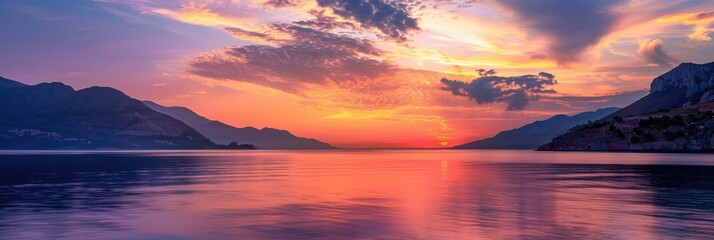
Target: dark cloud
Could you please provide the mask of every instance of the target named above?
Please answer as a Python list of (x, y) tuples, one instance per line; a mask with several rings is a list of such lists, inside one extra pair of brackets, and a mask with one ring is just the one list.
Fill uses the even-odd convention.
[(348, 82), (375, 78), (388, 72), (393, 68), (392, 64), (378, 59), (381, 53), (371, 41), (356, 39), (348, 36), (325, 32), (291, 24), (274, 24), (273, 30), (292, 37), (288, 39), (269, 39), (278, 46), (258, 45), (251, 45), (225, 48), (221, 52), (208, 54), (195, 58), (190, 64), (189, 72), (194, 75), (216, 79), (233, 80), (257, 84), (289, 92), (298, 92), (305, 83), (325, 85), (333, 84), (352, 84)]
[(446, 85), (441, 90), (450, 91), (453, 95), (460, 96), (464, 96), (475, 101), (479, 104), (486, 104), (498, 102), (506, 102), (508, 105), (506, 110), (520, 110), (524, 108), (530, 100), (535, 100), (542, 94), (556, 93), (550, 86), (557, 84), (554, 75), (548, 73), (542, 72), (537, 75), (527, 75), (511, 77), (506, 77), (496, 76), (495, 70), (490, 70), (478, 69), (479, 76), (470, 83), (442, 78), (441, 82)]
[(388, 38), (399, 41), (406, 41), (406, 35), (411, 31), (419, 30), (418, 23), (418, 19), (412, 15), (409, 9), (409, 5), (396, 1), (374, 0), (316, 0), (319, 6), (332, 9), (333, 13), (346, 19), (354, 21), (364, 28), (376, 28)]
[(650, 41), (648, 40), (641, 43), (637, 51), (637, 55), (647, 62), (656, 64), (660, 66), (667, 67), (671, 67), (675, 65), (677, 61), (672, 57), (667, 54), (663, 49), (663, 43), (660, 39), (655, 39)]
[(549, 41), (547, 50), (549, 57), (555, 60), (560, 64), (567, 64), (577, 60), (578, 55), (590, 47), (595, 45), (604, 37), (614, 30), (624, 15), (612, 10), (618, 6), (627, 2), (626, 0), (577, 0), (573, 1), (553, 0), (497, 0), (501, 5), (513, 12), (519, 21), (536, 35), (545, 36)]
[(480, 77), (481, 76), (492, 76), (496, 74), (496, 71), (493, 69), (488, 70), (484, 69), (478, 69), (476, 70)]

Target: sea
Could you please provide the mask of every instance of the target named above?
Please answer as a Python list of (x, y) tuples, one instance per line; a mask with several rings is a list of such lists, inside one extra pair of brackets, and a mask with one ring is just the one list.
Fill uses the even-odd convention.
[(387, 239), (714, 239), (714, 155), (700, 154), (560, 152), (539, 152), (528, 150), (398, 150), (240, 151), (223, 150), (219, 151), (0, 151), (0, 239)]

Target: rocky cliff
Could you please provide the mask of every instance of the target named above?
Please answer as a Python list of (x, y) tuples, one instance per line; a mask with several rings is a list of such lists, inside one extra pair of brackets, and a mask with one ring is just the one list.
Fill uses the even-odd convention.
[(712, 152), (714, 124), (714, 63), (702, 64), (684, 63), (652, 80), (649, 94), (636, 102), (594, 123), (578, 126), (555, 138), (549, 143), (539, 147), (539, 150), (556, 150), (576, 151), (580, 150), (595, 151), (642, 151), (665, 152)]
[(677, 90), (684, 90), (686, 99), (690, 100), (685, 105), (691, 105), (703, 102), (714, 100), (714, 62), (705, 64), (684, 63), (664, 74), (654, 79), (651, 84), (650, 93), (663, 92)]

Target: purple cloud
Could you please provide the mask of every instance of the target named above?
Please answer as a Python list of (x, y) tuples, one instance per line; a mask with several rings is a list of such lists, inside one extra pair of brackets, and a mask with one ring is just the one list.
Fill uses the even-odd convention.
[(479, 77), (470, 82), (465, 82), (443, 78), (440, 81), (445, 85), (440, 89), (448, 91), (457, 96), (463, 96), (475, 101), (479, 104), (486, 104), (500, 102), (505, 102), (508, 104), (506, 110), (521, 110), (532, 100), (538, 99), (539, 95), (546, 94), (555, 93), (556, 91), (548, 87), (557, 84), (555, 76), (548, 73), (542, 72), (537, 75), (527, 75), (508, 77), (495, 76), (496, 72), (493, 70), (478, 69)]
[(406, 40), (406, 36), (409, 32), (420, 30), (418, 26), (418, 19), (412, 15), (407, 4), (402, 3), (395, 1), (373, 0), (316, 0), (319, 6), (332, 9), (333, 13), (346, 19), (354, 21), (364, 28), (372, 28), (377, 29), (388, 38), (398, 41), (402, 41)]
[(626, 0), (581, 0), (573, 1), (551, 0), (496, 0), (500, 5), (512, 12), (519, 21), (535, 35), (543, 36), (548, 39), (547, 53), (549, 57), (555, 60), (560, 64), (566, 64), (576, 61), (580, 53), (600, 42), (600, 40), (614, 30), (619, 22), (624, 18), (623, 14), (613, 11), (617, 6), (626, 3)]
[(190, 64), (189, 74), (216, 79), (232, 80), (257, 84), (289, 92), (299, 92), (305, 84), (313, 84), (326, 85), (333, 83), (337, 84), (365, 79), (373, 79), (390, 71), (394, 66), (390, 63), (380, 60), (381, 51), (375, 47), (371, 41), (352, 38), (348, 36), (325, 32), (291, 24), (274, 24), (271, 29), (291, 36), (291, 38), (278, 40), (268, 39), (278, 46), (260, 45), (252, 45), (225, 48), (221, 52), (208, 54), (195, 58)]

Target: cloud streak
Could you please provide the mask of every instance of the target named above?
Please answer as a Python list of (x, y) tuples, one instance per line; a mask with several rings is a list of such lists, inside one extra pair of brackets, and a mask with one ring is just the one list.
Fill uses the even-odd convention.
[(680, 14), (664, 16), (657, 19), (657, 22), (664, 23), (677, 23), (685, 25), (694, 25), (694, 31), (687, 36), (690, 40), (701, 41), (711, 41), (711, 37), (709, 36), (714, 30), (714, 29), (709, 27), (710, 23), (714, 21), (714, 11), (708, 11), (710, 12), (690, 13)]
[(270, 6), (278, 8), (281, 7), (293, 7), (298, 5), (298, 1), (296, 0), (268, 0), (263, 4)]
[(537, 75), (527, 75), (508, 77), (496, 76), (495, 70), (488, 70), (480, 69), (476, 71), (481, 75), (470, 82), (466, 82), (442, 78), (441, 83), (445, 85), (440, 89), (451, 92), (454, 96), (463, 96), (480, 104), (487, 104), (499, 102), (504, 102), (508, 104), (506, 110), (522, 110), (527, 105), (529, 101), (538, 99), (539, 95), (546, 94), (557, 93), (551, 86), (557, 84), (554, 75), (544, 72), (542, 72)]
[(240, 39), (255, 42), (269, 42), (275, 40), (267, 34), (263, 33), (245, 30), (241, 28), (237, 27), (226, 27), (225, 30), (233, 37), (237, 39)]

